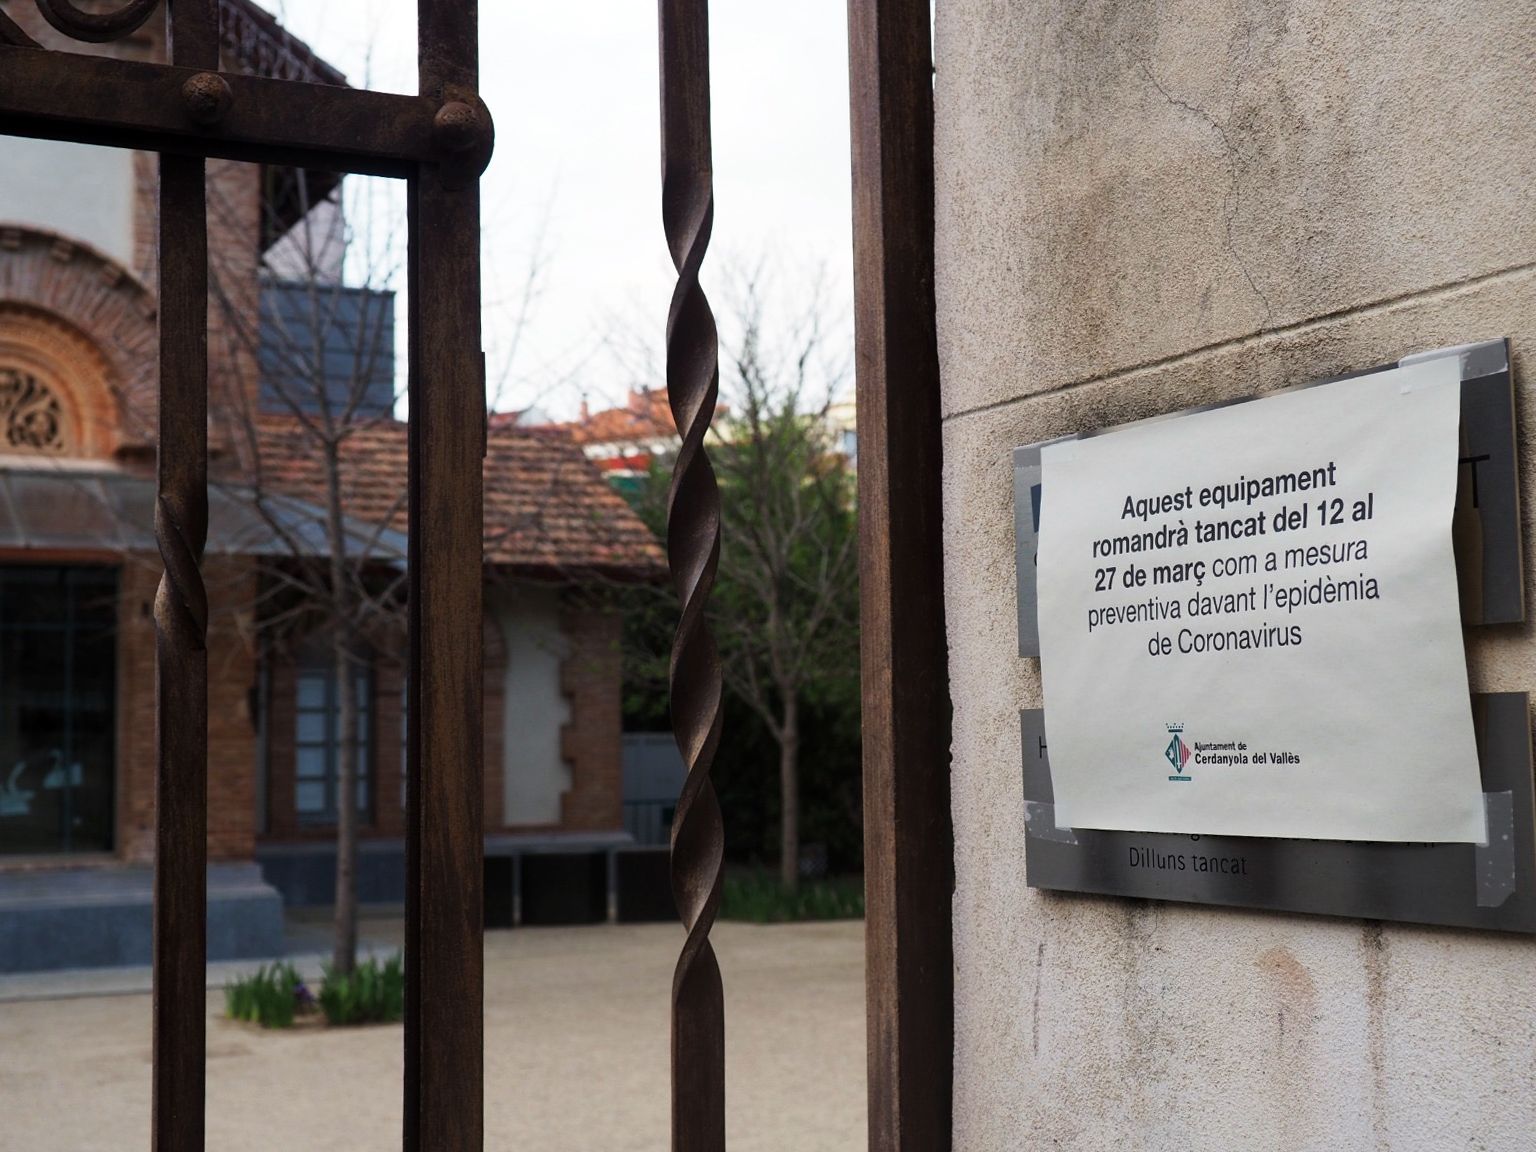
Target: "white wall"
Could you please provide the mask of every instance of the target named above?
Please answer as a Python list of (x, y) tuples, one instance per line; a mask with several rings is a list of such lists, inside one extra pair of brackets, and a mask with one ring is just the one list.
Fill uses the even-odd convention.
[(44, 229), (84, 242), (130, 269), (134, 262), (134, 159), (131, 151), (11, 137), (0, 137), (0, 224), (18, 224)]
[(493, 613), (507, 646), (504, 725), (504, 822), (509, 825), (549, 825), (561, 822), (560, 797), (572, 787), (570, 768), (561, 757), (560, 728), (570, 720), (569, 701), (560, 690), (560, 666), (568, 647), (559, 627), (559, 592), (522, 586), (514, 592), (488, 598), (487, 607)]
[[(330, 199), (321, 202), (270, 247), (264, 257), (264, 268), (278, 278), (327, 284), (341, 284), (347, 245), (347, 224), (338, 192)], [(376, 269), (374, 279), (386, 269)]]
[[(936, 13), (936, 280), (944, 408), (946, 599), (954, 720), (956, 1046), (955, 1148), (975, 1152), (1034, 1149), (1194, 1152), (1479, 1149), (1516, 1152), (1536, 1147), (1536, 940), (1493, 934), (1034, 892), (1025, 886), (1018, 709), (1040, 705), (1039, 664), (1016, 656), (1011, 449), (1017, 445), (1382, 364), (1415, 350), (1504, 335), (1513, 338), (1522, 430), (1527, 548), (1532, 540), (1536, 351), (1536, 7), (1521, 0), (1335, 3), (1330, 0), (944, 0)], [(1469, 644), (1473, 691), (1536, 691), (1536, 652), (1529, 627), (1479, 630)]]

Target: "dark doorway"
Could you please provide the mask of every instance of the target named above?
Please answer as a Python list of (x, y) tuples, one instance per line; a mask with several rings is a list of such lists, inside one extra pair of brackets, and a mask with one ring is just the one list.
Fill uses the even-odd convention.
[(117, 572), (107, 567), (0, 567), (0, 854), (49, 854), (111, 851), (113, 845), (116, 675)]

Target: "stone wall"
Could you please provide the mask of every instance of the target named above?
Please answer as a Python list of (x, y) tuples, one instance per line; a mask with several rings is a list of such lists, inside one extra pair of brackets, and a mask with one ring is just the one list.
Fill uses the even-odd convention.
[[(1209, 1150), (1523, 1148), (1536, 1128), (1536, 999), (1530, 993), (1536, 941), (1488, 934), (1040, 893), (1025, 888), (1017, 710), (1041, 703), (1037, 663), (1017, 657), (1010, 450), (1017, 445), (1378, 365), (1422, 348), (1511, 336), (1522, 427), (1524, 508), (1532, 508), (1532, 372), (1536, 370), (1536, 8), (1511, 1), (1406, 3), (946, 0), (936, 11), (937, 293), (944, 413), (947, 614), (955, 724), (952, 796), (956, 843), (956, 1148)], [(1480, 629), (1468, 639), (1473, 691), (1536, 691), (1530, 627)]]

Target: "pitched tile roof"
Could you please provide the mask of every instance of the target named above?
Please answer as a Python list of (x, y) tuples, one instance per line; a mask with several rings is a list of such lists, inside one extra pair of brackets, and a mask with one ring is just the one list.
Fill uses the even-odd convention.
[(567, 425), (577, 442), (582, 444), (607, 443), (621, 443), (652, 440), (671, 441), (677, 437), (677, 431), (665, 390), (661, 388), (630, 391), (627, 406), (602, 410), (590, 413), (584, 410), (580, 420)]
[[(665, 572), (665, 558), (658, 541), (583, 454), (568, 433), (557, 430), (497, 426), (490, 429), (485, 466), (485, 562), (528, 572), (600, 573), (623, 577), (653, 578)], [(407, 524), (406, 490), (407, 448), (405, 424), (391, 420), (358, 427), (341, 441), (343, 511), (346, 515), (404, 532)], [(266, 417), (261, 422), (256, 484), (323, 508), (326, 494), (324, 465), (318, 440), (291, 418)]]
[[(568, 431), (579, 445), (598, 445), (641, 444), (651, 442), (675, 443), (678, 435), (665, 387), (629, 390), (625, 406), (591, 411), (583, 401), (580, 417), (570, 423), (532, 426), (560, 428)], [(717, 418), (729, 412), (727, 405), (717, 404), (715, 412)]]

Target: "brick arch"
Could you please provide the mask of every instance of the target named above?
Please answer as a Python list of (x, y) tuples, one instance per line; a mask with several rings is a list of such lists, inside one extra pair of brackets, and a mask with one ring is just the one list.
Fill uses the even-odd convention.
[(27, 359), (49, 374), (68, 395), (67, 403), (75, 413), (79, 454), (100, 456), (153, 443), (158, 341), (156, 300), (152, 292), (124, 267), (89, 247), (48, 231), (0, 224), (0, 354)]
[[(120, 420), (113, 389), (110, 383), (111, 365), (95, 345), (50, 314), (0, 303), (0, 378), (0, 383), (12, 384), (17, 376), (42, 390), (61, 408), (57, 440), (42, 452), (51, 455), (87, 457), (109, 457), (118, 446)], [(0, 437), (0, 451), (26, 450)]]

